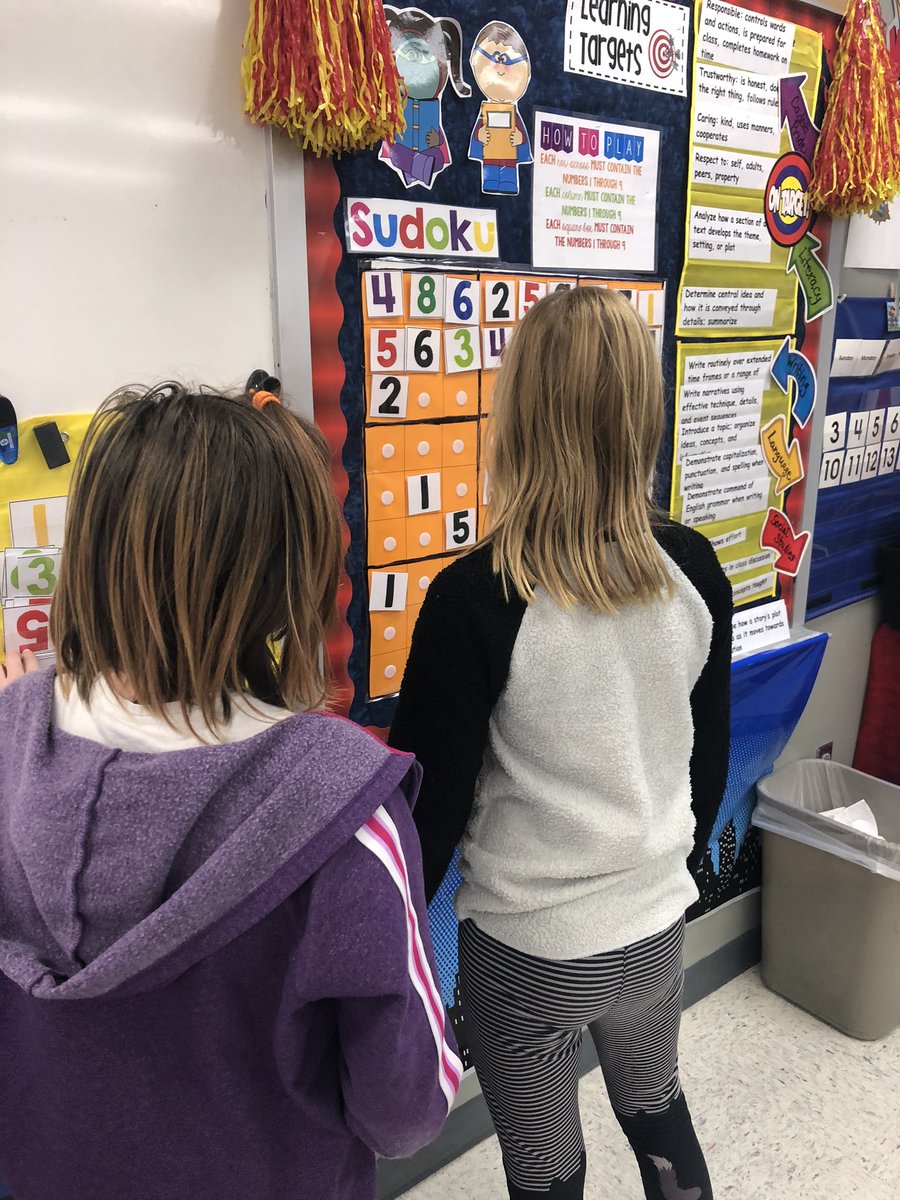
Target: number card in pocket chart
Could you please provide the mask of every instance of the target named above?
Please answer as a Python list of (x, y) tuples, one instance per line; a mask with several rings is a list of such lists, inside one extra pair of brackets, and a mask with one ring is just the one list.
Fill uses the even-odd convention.
[(476, 543), (487, 531), (487, 487), (482, 454), (496, 376), (507, 341), (527, 310), (551, 290), (590, 285), (622, 289), (650, 326), (660, 346), (664, 314), (664, 287), (661, 282), (605, 281), (593, 277), (532, 274), (499, 267), (485, 272), (374, 264), (363, 272), (362, 289), (365, 372), (364, 489), (365, 493), (369, 655), (368, 697), (375, 700), (398, 692), (416, 619), (431, 580), (451, 559)]

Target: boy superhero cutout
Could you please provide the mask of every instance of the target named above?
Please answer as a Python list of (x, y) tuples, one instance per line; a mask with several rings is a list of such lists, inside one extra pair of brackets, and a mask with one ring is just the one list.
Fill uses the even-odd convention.
[(516, 105), (530, 85), (531, 65), (526, 46), (517, 31), (506, 23), (495, 21), (486, 25), (478, 35), (469, 61), (477, 84), (485, 98), (470, 139), (469, 158), (482, 163), (482, 189), (483, 193), (516, 195), (519, 190), (519, 166), (533, 161), (529, 139)]

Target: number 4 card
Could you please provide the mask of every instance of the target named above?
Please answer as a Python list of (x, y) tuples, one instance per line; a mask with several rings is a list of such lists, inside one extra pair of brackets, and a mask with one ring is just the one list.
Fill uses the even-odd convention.
[(365, 273), (366, 314), (369, 320), (400, 320), (404, 316), (403, 293), (403, 271), (370, 271)]

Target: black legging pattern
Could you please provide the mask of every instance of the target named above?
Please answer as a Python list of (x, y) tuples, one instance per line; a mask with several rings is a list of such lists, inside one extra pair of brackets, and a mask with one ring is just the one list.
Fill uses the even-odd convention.
[(615, 1113), (635, 1153), (648, 1200), (713, 1200), (709, 1176), (679, 1083), (678, 1042), (682, 1003), (684, 922), (633, 946), (581, 960), (556, 962), (525, 955), (491, 939), (468, 920), (460, 926), (460, 979), (466, 1024), (472, 1043), (477, 1074), (500, 1141), (511, 1200), (582, 1200), (586, 1162), (578, 1103), (578, 1062), (584, 1027), (590, 1029)]

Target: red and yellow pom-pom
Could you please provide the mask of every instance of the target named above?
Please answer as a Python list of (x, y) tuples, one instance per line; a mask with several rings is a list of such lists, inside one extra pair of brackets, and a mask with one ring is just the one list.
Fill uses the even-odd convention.
[(833, 81), (828, 91), (826, 111), (814, 159), (810, 201), (816, 209), (838, 215), (867, 211), (900, 193), (900, 88), (890, 63), (882, 18), (875, 0), (850, 0), (838, 37)]
[(318, 154), (336, 154), (375, 145), (384, 138), (390, 139), (404, 128), (401, 79), (395, 62), (381, 0), (253, 0), (245, 40), (242, 73), (246, 96), (245, 110), (255, 122), (281, 127), (300, 145)]

